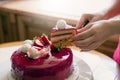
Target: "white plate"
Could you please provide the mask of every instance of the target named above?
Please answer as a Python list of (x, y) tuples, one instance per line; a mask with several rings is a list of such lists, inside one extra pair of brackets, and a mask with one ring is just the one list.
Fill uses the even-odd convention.
[[(79, 73), (78, 76), (79, 76), (77, 80), (93, 80), (93, 75), (91, 70), (89, 66), (87, 66), (89, 65), (85, 63), (87, 62), (85, 62), (81, 59), (79, 59), (81, 58), (76, 55), (76, 57), (74, 53), (73, 63), (74, 62), (77, 69), (78, 66), (79, 70), (78, 69)], [(73, 80), (75, 79), (71, 79), (69, 80)]]

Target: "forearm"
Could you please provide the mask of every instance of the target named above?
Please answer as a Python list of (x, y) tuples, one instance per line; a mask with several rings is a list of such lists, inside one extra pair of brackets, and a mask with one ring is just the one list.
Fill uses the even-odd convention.
[(103, 17), (104, 19), (108, 19), (118, 15), (120, 14), (120, 0), (113, 0), (113, 4), (112, 4), (106, 9), (101, 13), (103, 13)]

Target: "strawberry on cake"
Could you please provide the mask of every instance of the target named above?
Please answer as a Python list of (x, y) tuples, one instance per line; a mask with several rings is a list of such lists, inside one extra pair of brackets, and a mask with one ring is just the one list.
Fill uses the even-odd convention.
[(60, 46), (64, 47), (73, 45), (71, 37), (75, 35), (76, 35), (77, 31), (75, 28), (67, 24), (66, 21), (62, 20), (59, 20), (54, 28), (52, 29), (51, 34), (51, 42), (56, 46)]
[(23, 45), (17, 50), (12, 54), (11, 59), (12, 75), (15, 79), (16, 80), (64, 80), (68, 78), (73, 71), (73, 66), (72, 64), (73, 60), (73, 56), (72, 52), (70, 48), (63, 48), (63, 47), (58, 51), (57, 47), (54, 46), (48, 39), (45, 35), (40, 36), (42, 37), (36, 37), (32, 40), (25, 40)]

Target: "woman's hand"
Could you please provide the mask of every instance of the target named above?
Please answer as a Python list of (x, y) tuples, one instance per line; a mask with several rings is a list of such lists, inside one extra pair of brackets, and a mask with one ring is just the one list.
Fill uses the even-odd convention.
[[(117, 33), (115, 32), (120, 32), (120, 27), (119, 27), (120, 25), (120, 20), (119, 22), (112, 20), (99, 20), (101, 21), (91, 22), (87, 25), (84, 27), (80, 29), (78, 29), (78, 33), (74, 38), (73, 36), (73, 40), (75, 45), (76, 46), (83, 50), (83, 51), (87, 51), (95, 49), (99, 46), (106, 40), (109, 39), (107, 38), (113, 35)], [(117, 26), (118, 24), (119, 26)]]
[(93, 22), (103, 19), (103, 14), (99, 14), (101, 13), (97, 14), (83, 14), (80, 19), (76, 26), (77, 29), (79, 29), (85, 26), (86, 22)]

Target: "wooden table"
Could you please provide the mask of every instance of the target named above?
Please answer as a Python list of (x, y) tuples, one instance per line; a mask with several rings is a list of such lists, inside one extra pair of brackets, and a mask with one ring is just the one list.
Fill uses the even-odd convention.
[[(91, 69), (93, 73), (94, 80), (120, 80), (120, 76), (119, 78), (120, 72), (120, 67), (114, 60), (110, 58), (105, 55), (102, 54), (102, 53), (95, 51), (91, 51), (89, 52), (80, 52), (80, 54), (78, 54), (82, 60), (83, 60), (88, 64)], [(10, 42), (12, 43), (8, 43), (0, 44), (0, 64), (2, 64), (2, 61), (7, 59), (10, 58), (11, 54), (15, 49), (16, 51), (16, 48), (20, 47), (21, 44), (22, 46), (22, 42)], [(71, 47), (77, 51), (80, 50), (74, 47)], [(8, 50), (10, 51), (5, 51)], [(10, 53), (7, 53), (8, 52)]]

